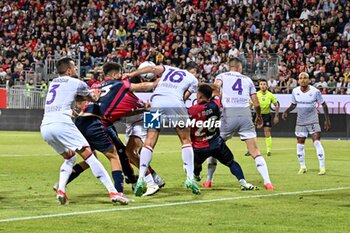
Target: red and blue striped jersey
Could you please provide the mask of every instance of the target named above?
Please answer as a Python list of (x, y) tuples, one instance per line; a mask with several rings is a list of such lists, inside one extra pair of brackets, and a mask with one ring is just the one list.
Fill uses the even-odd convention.
[(220, 134), (219, 127), (216, 127), (219, 120), (220, 120), (221, 110), (221, 102), (219, 96), (214, 96), (207, 102), (203, 101), (189, 108), (188, 112), (191, 119), (196, 121), (195, 126), (191, 128), (191, 136), (192, 144), (194, 148), (206, 148), (210, 146), (211, 141), (214, 141)]
[[(89, 112), (101, 116), (105, 125), (110, 125), (119, 120), (126, 115), (131, 112), (135, 110), (143, 107), (143, 103), (134, 93), (130, 91), (130, 82), (127, 78), (127, 80), (106, 80), (99, 84), (99, 89), (101, 89), (102, 93), (98, 102), (99, 103), (94, 104), (90, 104), (85, 108), (84, 112)], [(96, 104), (99, 105), (99, 110), (96, 105)]]

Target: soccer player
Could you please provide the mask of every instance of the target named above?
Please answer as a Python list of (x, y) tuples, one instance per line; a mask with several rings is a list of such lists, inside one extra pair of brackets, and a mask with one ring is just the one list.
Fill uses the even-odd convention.
[[(103, 92), (100, 99), (101, 112), (103, 116), (103, 122), (106, 127), (112, 126), (114, 122), (118, 121), (127, 116), (132, 116), (136, 117), (145, 110), (145, 104), (132, 92), (137, 91), (152, 91), (158, 83), (159, 79), (153, 82), (131, 83), (128, 79), (124, 80), (120, 80), (122, 70), (120, 65), (116, 63), (110, 62), (104, 65), (104, 72), (106, 76), (110, 76), (113, 74), (117, 74), (113, 78), (102, 83), (100, 87)], [(164, 181), (155, 173), (153, 169), (146, 170), (147, 176), (146, 180), (147, 182), (147, 191), (145, 195), (151, 195), (159, 190), (159, 185), (154, 180), (153, 175), (159, 183), (159, 184), (164, 186)], [(129, 137), (127, 143), (126, 152), (130, 159), (135, 166), (139, 164), (138, 151), (131, 147), (139, 143), (138, 138), (134, 137)], [(130, 136), (134, 136), (143, 137), (135, 130)], [(135, 123), (137, 120), (129, 122)]]
[[(259, 86), (260, 90), (257, 93), (257, 95), (261, 109), (261, 113), (263, 121), (263, 126), (266, 146), (267, 156), (271, 156), (272, 139), (271, 134), (272, 121), (271, 108), (270, 109), (271, 104), (274, 104), (275, 108), (275, 113), (273, 119), (273, 123), (274, 125), (278, 124), (279, 120), (279, 114), (278, 116), (279, 109), (279, 105), (277, 101), (275, 96), (269, 91), (268, 90), (267, 81), (263, 79), (262, 79), (260, 80), (259, 81)], [(250, 108), (253, 106), (252, 101), (250, 104)], [(249, 152), (247, 152), (246, 156), (250, 156)]]
[(197, 104), (189, 108), (188, 113), (189, 111), (190, 118), (195, 120), (195, 127), (191, 128), (191, 136), (194, 152), (194, 174), (196, 179), (200, 180), (200, 173), (202, 169), (202, 163), (211, 155), (229, 168), (231, 172), (238, 180), (242, 190), (254, 190), (259, 189), (255, 186), (246, 182), (241, 166), (235, 161), (232, 153), (220, 135), (219, 125), (215, 123), (219, 123), (221, 112), (221, 103), (220, 98), (215, 92), (212, 98), (213, 91), (211, 86), (204, 84), (199, 86), (197, 93)]
[[(126, 127), (126, 133), (125, 140), (127, 145), (126, 148), (126, 154), (130, 159), (132, 164), (138, 168), (139, 168), (140, 164), (140, 152), (142, 148), (145, 141), (147, 132), (146, 128), (144, 128), (143, 123), (144, 119), (143, 118), (143, 113), (133, 116), (127, 118), (125, 123)], [(145, 181), (147, 184), (147, 191), (141, 196), (149, 196), (154, 194), (159, 191), (159, 189), (165, 186), (165, 181), (149, 166), (147, 173), (146, 171)]]
[(214, 84), (219, 88), (221, 88), (223, 109), (222, 120), (222, 124), (220, 128), (220, 135), (225, 141), (232, 137), (235, 132), (237, 131), (242, 141), (245, 141), (248, 150), (255, 162), (257, 169), (264, 181), (264, 187), (268, 190), (273, 190), (274, 188), (270, 179), (266, 162), (259, 150), (257, 144), (255, 127), (251, 118), (251, 113), (249, 107), (250, 100), (252, 100), (256, 113), (256, 117), (255, 122), (258, 128), (262, 127), (263, 121), (262, 123), (261, 111), (254, 84), (250, 78), (242, 74), (242, 62), (237, 58), (230, 58), (228, 63), (229, 71), (221, 74), (216, 77)]
[[(134, 114), (144, 110), (144, 104), (134, 95), (132, 91), (139, 91), (152, 90), (156, 84), (152, 83), (130, 84), (129, 80), (117, 80), (120, 79), (122, 67), (118, 63), (110, 62), (104, 64), (103, 69), (105, 76), (105, 81), (98, 86), (103, 91), (97, 104), (92, 103), (88, 104), (82, 111), (81, 115), (75, 120), (78, 127), (91, 142), (94, 148), (102, 152), (111, 160), (112, 168), (112, 175), (115, 180), (116, 185), (122, 190), (122, 186), (120, 186), (120, 177), (122, 177), (119, 165), (118, 167), (119, 159), (112, 155), (116, 153), (115, 148), (112, 144), (112, 142), (117, 145), (121, 143), (114, 128), (113, 123), (125, 116)], [(148, 174), (149, 183), (148, 195), (152, 195), (160, 189), (153, 179), (152, 174)], [(69, 181), (71, 181), (86, 169), (89, 167), (82, 162), (75, 166), (77, 172), (70, 177)], [(160, 177), (152, 170), (155, 177)], [(126, 152), (131, 149), (125, 148)], [(104, 126), (108, 127), (105, 130)]]
[(295, 134), (297, 138), (297, 157), (300, 164), (300, 168), (297, 174), (303, 174), (307, 172), (307, 169), (305, 163), (305, 156), (304, 145), (306, 137), (310, 134), (314, 143), (314, 144), (319, 162), (319, 175), (326, 175), (325, 162), (325, 153), (322, 145), (320, 141), (321, 133), (316, 105), (317, 102), (322, 105), (324, 113), (325, 118), (324, 127), (327, 132), (331, 128), (331, 124), (328, 113), (328, 107), (326, 103), (323, 99), (321, 94), (319, 90), (313, 86), (309, 85), (310, 81), (309, 76), (306, 72), (300, 72), (298, 79), (298, 83), (300, 86), (293, 89), (292, 94), (291, 104), (287, 110), (283, 112), (282, 119), (286, 120), (289, 113), (297, 107), (297, 120), (296, 125)]
[(66, 193), (66, 184), (71, 172), (76, 159), (75, 153), (78, 153), (90, 167), (95, 177), (99, 179), (104, 185), (108, 191), (112, 202), (118, 202), (122, 204), (127, 204), (128, 202), (115, 188), (107, 172), (101, 163), (97, 159), (90, 149), (89, 144), (74, 124), (71, 118), (72, 114), (71, 107), (77, 95), (90, 101), (95, 101), (99, 98), (94, 91), (90, 92), (88, 86), (83, 82), (77, 79), (77, 68), (73, 60), (67, 57), (64, 57), (56, 62), (56, 69), (60, 77), (53, 79), (49, 87), (45, 103), (45, 111), (41, 127), (41, 134), (45, 141), (59, 154), (63, 156), (64, 161), (60, 169), (59, 185), (57, 192), (57, 198), (61, 204), (68, 204), (68, 199)]
[[(151, 99), (151, 112), (155, 112), (152, 118), (156, 118), (161, 115), (167, 122), (185, 122), (189, 119), (184, 101), (193, 93), (196, 91), (198, 84), (198, 80), (196, 76), (199, 72), (199, 68), (197, 64), (193, 62), (189, 62), (186, 66), (186, 71), (175, 67), (161, 65), (144, 67), (131, 73), (125, 74), (125, 77), (129, 77), (131, 78), (146, 73), (153, 73), (158, 76), (161, 76), (160, 80), (155, 90)], [(182, 145), (182, 158), (187, 177), (185, 181), (185, 187), (191, 189), (193, 194), (200, 194), (200, 190), (194, 180), (193, 169), (194, 171), (193, 156), (193, 149), (191, 144), (190, 129), (188, 126), (181, 127), (177, 124), (175, 128)], [(139, 178), (136, 186), (134, 192), (136, 196), (141, 196), (145, 191), (145, 183), (144, 179), (146, 171), (152, 159), (153, 148), (155, 147), (159, 136), (159, 129), (155, 128), (148, 128), (145, 142), (140, 154)]]

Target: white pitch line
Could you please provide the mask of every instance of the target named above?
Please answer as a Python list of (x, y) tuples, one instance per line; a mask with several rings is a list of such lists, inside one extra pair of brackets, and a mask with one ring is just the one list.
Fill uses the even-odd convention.
[(3, 157), (34, 157), (39, 156), (37, 157), (42, 156), (40, 157), (44, 156), (46, 157), (47, 156), (55, 156), (55, 154), (41, 154), (37, 153), (39, 154), (0, 154), (0, 158)]
[(30, 220), (35, 219), (40, 219), (56, 217), (64, 217), (69, 216), (89, 214), (96, 213), (102, 213), (118, 211), (124, 211), (142, 209), (155, 208), (173, 206), (186, 205), (206, 203), (225, 201), (230, 201), (234, 200), (247, 199), (259, 198), (268, 197), (281, 196), (301, 194), (315, 193), (322, 192), (334, 191), (345, 190), (349, 190), (350, 187), (338, 187), (336, 188), (332, 188), (316, 190), (307, 190), (291, 192), (275, 193), (270, 194), (254, 195), (244, 196), (232, 197), (222, 198), (207, 200), (202, 200), (172, 203), (156, 204), (141, 206), (134, 206), (124, 207), (109, 209), (103, 209), (87, 211), (76, 212), (56, 214), (43, 215), (23, 217), (16, 218), (0, 219), (0, 223), (18, 221)]
[[(3, 157), (37, 157), (52, 157), (58, 155), (53, 153), (54, 154), (0, 154), (0, 158)], [(181, 153), (181, 150), (171, 150), (169, 151), (155, 151), (155, 153)], [(295, 148), (277, 148), (273, 150), (276, 151), (282, 151), (291, 150), (295, 150)], [(238, 154), (240, 153), (236, 153), (234, 154)]]

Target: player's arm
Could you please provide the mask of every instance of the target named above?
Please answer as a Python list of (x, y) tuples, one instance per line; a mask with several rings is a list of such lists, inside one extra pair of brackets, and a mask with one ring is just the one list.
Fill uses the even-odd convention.
[(288, 108), (288, 109), (284, 111), (282, 115), (282, 119), (285, 120), (287, 119), (288, 114), (296, 108), (297, 104), (292, 103)]
[(194, 76), (193, 79), (190, 84), (190, 85), (186, 91), (184, 92), (183, 99), (185, 102), (191, 95), (191, 94), (196, 92), (198, 88), (198, 81)]
[(134, 92), (144, 92), (153, 91), (158, 84), (160, 80), (160, 77), (153, 82), (145, 82), (134, 84), (136, 83), (131, 83), (129, 89)]
[(258, 100), (258, 98), (256, 94), (257, 93), (255, 93), (251, 95), (251, 100), (255, 110), (256, 114), (255, 125), (256, 123), (257, 128), (261, 128), (263, 125), (263, 120), (261, 114), (261, 109), (260, 104)]
[(322, 105), (324, 113), (325, 118), (324, 127), (326, 131), (330, 130), (331, 126), (331, 122), (330, 121), (328, 107), (325, 101), (324, 103), (323, 101)]
[(217, 78), (214, 82), (214, 85), (219, 89), (221, 89), (222, 85), (222, 80), (218, 79)]
[(191, 92), (187, 90), (188, 91), (185, 91), (183, 99), (184, 99), (185, 102), (189, 97), (190, 97), (192, 93)]
[(123, 74), (122, 79), (135, 77), (141, 75), (141, 74), (152, 73), (158, 76), (159, 76), (163, 73), (165, 69), (164, 66), (160, 65), (156, 65), (158, 66), (147, 66), (143, 68), (135, 70), (134, 72), (128, 73)]
[(297, 102), (295, 96), (296, 94), (294, 90), (295, 90), (295, 88), (292, 92), (291, 99), (291, 105), (283, 112), (282, 117), (283, 120), (286, 120), (289, 113), (295, 109), (297, 105)]
[(279, 123), (279, 104), (275, 99), (275, 102), (273, 103), (275, 107), (275, 115), (273, 120), (274, 124), (275, 125)]
[(253, 105), (253, 102), (251, 100), (249, 104), (249, 109), (252, 109)]
[(206, 84), (209, 85), (212, 89), (212, 96), (219, 96), (221, 99), (221, 94), (220, 87), (219, 87), (216, 85), (212, 83), (210, 84)]
[(222, 84), (222, 80), (218, 79), (216, 79), (213, 84), (213, 85), (215, 88), (215, 89), (213, 88), (213, 95), (215, 91), (216, 92), (216, 96), (217, 94), (220, 98), (221, 100), (222, 94), (221, 89), (223, 82)]
[(76, 101), (87, 101), (94, 102), (98, 101), (99, 98), (101, 94), (101, 90), (97, 88), (91, 89), (88, 86), (85, 82), (79, 81), (78, 83), (76, 95), (75, 97)]

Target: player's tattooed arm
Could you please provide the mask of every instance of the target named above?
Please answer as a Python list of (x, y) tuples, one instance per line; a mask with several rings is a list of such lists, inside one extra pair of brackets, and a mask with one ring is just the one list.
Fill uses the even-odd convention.
[(149, 66), (133, 71), (135, 72), (127, 73), (123, 74), (122, 79), (130, 78), (138, 76), (142, 74), (150, 73), (154, 73), (155, 75), (160, 76), (164, 71), (164, 66), (160, 65), (156, 65), (158, 66)]
[(328, 107), (325, 101), (324, 103), (323, 101), (322, 105), (324, 113), (325, 118), (324, 127), (326, 131), (330, 130), (331, 126), (331, 122), (330, 121)]
[(297, 105), (293, 103), (288, 107), (288, 109), (283, 112), (282, 117), (283, 120), (286, 120), (289, 113), (295, 109)]
[(217, 96), (222, 97), (220, 96), (221, 92), (220, 94), (220, 88), (216, 85), (212, 83), (211, 84), (207, 84), (212, 88), (212, 96)]
[(138, 84), (131, 83), (130, 87), (130, 91), (135, 91), (135, 92), (139, 91), (140, 92), (144, 92), (153, 91), (158, 84), (160, 79), (159, 78), (152, 82), (148, 82), (136, 83)]
[(217, 79), (217, 80), (214, 81), (213, 86), (215, 86), (215, 90), (213, 87), (213, 94), (214, 96), (214, 92), (219, 93), (217, 94), (221, 99), (222, 95), (221, 90), (222, 85), (222, 81)]
[(256, 128), (261, 128), (263, 125), (263, 120), (261, 114), (261, 109), (260, 104), (258, 98), (256, 94), (252, 94), (251, 97), (252, 102), (256, 113), (255, 124), (258, 127)]
[(275, 115), (273, 121), (275, 126), (276, 125), (279, 123), (279, 103), (277, 102), (273, 105), (275, 105)]

